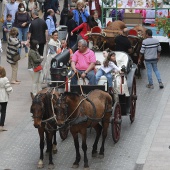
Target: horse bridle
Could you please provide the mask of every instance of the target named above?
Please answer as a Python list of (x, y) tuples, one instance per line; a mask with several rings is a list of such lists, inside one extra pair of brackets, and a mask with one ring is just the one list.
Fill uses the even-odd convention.
[(32, 108), (30, 112), (33, 114), (32, 117), (33, 118), (38, 118), (43, 119), (44, 111), (45, 113), (44, 105), (41, 99), (39, 98), (42, 97), (42, 94), (37, 94), (33, 100), (33, 102), (37, 102), (35, 103), (39, 105), (42, 107), (42, 115), (40, 116), (34, 115), (32, 110)]

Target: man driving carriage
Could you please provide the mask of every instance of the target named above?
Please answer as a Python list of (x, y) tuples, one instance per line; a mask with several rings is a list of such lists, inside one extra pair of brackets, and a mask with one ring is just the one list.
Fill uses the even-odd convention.
[(129, 54), (133, 52), (132, 51), (131, 43), (128, 38), (128, 36), (127, 38), (129, 30), (126, 28), (123, 29), (123, 34), (116, 37), (115, 38), (115, 50), (117, 51), (121, 51), (125, 52)]
[(96, 57), (93, 51), (88, 48), (87, 42), (83, 39), (82, 39), (78, 41), (78, 49), (74, 54), (72, 58), (71, 66), (75, 74), (71, 80), (71, 84), (76, 86), (78, 77), (77, 72), (83, 80), (85, 77), (89, 80), (89, 84), (92, 85), (96, 85), (96, 79), (94, 70), (96, 61)]

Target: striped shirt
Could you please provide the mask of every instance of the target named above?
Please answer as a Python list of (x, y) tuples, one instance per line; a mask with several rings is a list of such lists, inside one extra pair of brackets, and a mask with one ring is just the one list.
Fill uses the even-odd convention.
[(158, 60), (157, 59), (157, 52), (161, 52), (161, 47), (159, 41), (157, 39), (150, 37), (152, 38), (148, 38), (144, 40), (143, 39), (142, 46), (140, 52), (142, 54), (144, 54), (144, 57), (146, 61)]
[(11, 64), (15, 64), (16, 62), (13, 61), (13, 55), (17, 53), (19, 48), (21, 47), (21, 43), (20, 42), (17, 38), (9, 37), (8, 42), (7, 48), (6, 53), (7, 51), (7, 62)]

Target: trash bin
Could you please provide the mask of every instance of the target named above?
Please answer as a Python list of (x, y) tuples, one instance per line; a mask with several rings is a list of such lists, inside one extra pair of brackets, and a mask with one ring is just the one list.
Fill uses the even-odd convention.
[(58, 38), (61, 42), (62, 39), (66, 39), (67, 35), (67, 26), (63, 25), (59, 25), (56, 29), (58, 32)]

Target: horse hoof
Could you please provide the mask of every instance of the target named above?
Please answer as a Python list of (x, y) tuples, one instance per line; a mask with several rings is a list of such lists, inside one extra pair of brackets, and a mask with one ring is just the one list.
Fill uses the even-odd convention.
[(57, 150), (53, 150), (53, 154), (57, 154)]
[(92, 157), (94, 157), (94, 158), (98, 156), (98, 155), (97, 151), (96, 153), (92, 153)]
[(91, 170), (89, 169), (91, 168), (87, 167), (82, 170)]
[(79, 165), (77, 164), (73, 164), (72, 168), (75, 169), (79, 167)]
[(103, 159), (104, 157), (105, 156), (100, 154), (99, 153), (98, 158)]
[(41, 160), (39, 160), (37, 167), (39, 169), (43, 168), (44, 166), (43, 165), (43, 161)]
[(48, 166), (48, 170), (54, 169), (54, 164), (49, 164)]

